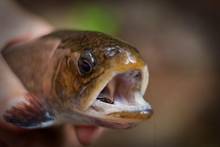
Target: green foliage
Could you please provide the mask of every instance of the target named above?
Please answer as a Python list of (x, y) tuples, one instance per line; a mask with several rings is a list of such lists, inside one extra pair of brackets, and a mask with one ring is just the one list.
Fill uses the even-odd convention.
[(118, 32), (119, 28), (119, 26), (116, 18), (110, 10), (106, 8), (99, 5), (90, 5), (86, 4), (88, 5), (78, 6), (76, 7), (72, 13), (72, 19), (74, 28), (84, 30), (88, 30), (104, 32), (110, 34), (115, 34)]

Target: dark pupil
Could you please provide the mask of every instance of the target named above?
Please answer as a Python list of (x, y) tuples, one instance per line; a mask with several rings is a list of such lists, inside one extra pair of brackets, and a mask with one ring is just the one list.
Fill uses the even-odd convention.
[(85, 59), (80, 59), (78, 63), (80, 72), (82, 74), (86, 74), (91, 72), (92, 68), (90, 63), (88, 63), (90, 62)]

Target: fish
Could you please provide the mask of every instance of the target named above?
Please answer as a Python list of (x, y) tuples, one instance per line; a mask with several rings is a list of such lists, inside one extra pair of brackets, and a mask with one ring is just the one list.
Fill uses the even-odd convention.
[(88, 31), (64, 30), (58, 30), (35, 39), (6, 46), (1, 50), (0, 59), (0, 123), (12, 128), (35, 129), (65, 124), (69, 124), (91, 126), (99, 126), (116, 129), (124, 129), (133, 127), (151, 117), (153, 112), (151, 105), (143, 98), (148, 84), (149, 74), (147, 66), (138, 50), (124, 41), (114, 38), (109, 35), (100, 32)]

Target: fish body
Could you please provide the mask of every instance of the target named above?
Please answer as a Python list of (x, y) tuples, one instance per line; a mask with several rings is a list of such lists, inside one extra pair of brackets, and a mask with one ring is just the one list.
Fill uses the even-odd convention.
[(24, 128), (28, 129), (50, 127), (48, 126), (70, 123), (77, 125), (94, 125), (115, 128), (129, 128), (144, 120), (147, 120), (152, 115), (152, 108), (143, 98), (148, 82), (148, 69), (137, 49), (124, 42), (105, 34), (98, 32), (62, 30), (64, 31), (56, 31), (36, 39), (6, 47), (1, 52), (0, 59), (0, 106), (0, 119), (1, 123), (12, 127)]

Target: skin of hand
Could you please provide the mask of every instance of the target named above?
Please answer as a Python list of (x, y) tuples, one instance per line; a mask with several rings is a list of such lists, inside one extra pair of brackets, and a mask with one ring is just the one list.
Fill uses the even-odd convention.
[[(98, 127), (84, 126), (74, 126), (67, 124), (67, 125), (39, 130), (33, 130), (29, 131), (23, 130), (7, 130), (4, 126), (0, 125), (0, 131), (1, 129), (0, 138), (0, 146), (7, 146), (11, 147), (16, 146), (16, 147), (23, 146), (30, 146), (38, 144), (41, 146), (60, 146), (56, 142), (52, 143), (45, 141), (52, 136), (62, 136), (58, 138), (63, 138), (63, 140), (58, 139), (58, 142), (62, 142), (61, 146), (65, 145), (68, 146), (79, 146), (81, 142), (81, 144), (87, 145), (91, 143), (97, 139), (103, 133), (103, 128)], [(24, 42), (37, 37), (48, 33), (52, 31), (53, 27), (44, 21), (37, 17), (27, 12), (20, 8), (14, 3), (10, 1), (1, 1), (0, 4), (0, 20), (1, 18), (0, 27), (1, 34), (0, 39), (0, 48), (6, 45), (10, 46), (17, 43)], [(35, 141), (29, 141), (31, 140), (37, 140)]]

